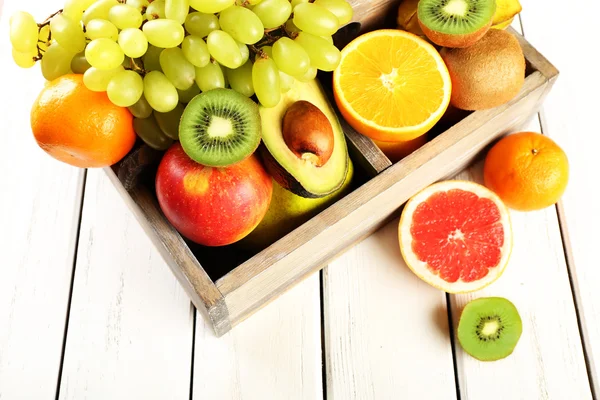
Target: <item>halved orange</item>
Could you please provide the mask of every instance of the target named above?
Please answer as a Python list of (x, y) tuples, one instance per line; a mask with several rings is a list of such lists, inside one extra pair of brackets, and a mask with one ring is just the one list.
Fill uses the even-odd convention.
[(333, 81), (335, 100), (342, 114), (351, 126), (359, 132), (373, 139), (390, 142), (411, 140), (424, 134), (441, 118), (449, 104), (451, 91), (451, 82), (447, 68), (437, 50), (430, 44), (417, 36), (405, 31), (386, 29), (371, 32), (358, 37), (342, 50), (341, 62), (334, 72)]

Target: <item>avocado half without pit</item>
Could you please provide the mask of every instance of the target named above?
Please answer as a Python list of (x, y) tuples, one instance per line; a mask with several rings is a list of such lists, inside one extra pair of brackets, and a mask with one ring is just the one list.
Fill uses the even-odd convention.
[(271, 108), (259, 107), (262, 123), (262, 136), (264, 147), (262, 153), (266, 168), (280, 186), (298, 195), (307, 198), (320, 198), (332, 193), (341, 187), (345, 179), (348, 166), (348, 155), (344, 133), (333, 109), (317, 81), (303, 82), (296, 81), (293, 87), (283, 95), (279, 104)]

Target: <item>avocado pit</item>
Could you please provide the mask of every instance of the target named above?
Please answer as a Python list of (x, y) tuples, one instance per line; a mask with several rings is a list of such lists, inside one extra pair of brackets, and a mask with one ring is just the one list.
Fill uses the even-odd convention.
[(283, 118), (282, 134), (287, 147), (299, 158), (320, 167), (327, 163), (333, 153), (334, 143), (334, 136), (333, 129), (330, 122), (324, 113), (318, 107), (307, 101), (301, 100), (293, 103), (287, 110)]

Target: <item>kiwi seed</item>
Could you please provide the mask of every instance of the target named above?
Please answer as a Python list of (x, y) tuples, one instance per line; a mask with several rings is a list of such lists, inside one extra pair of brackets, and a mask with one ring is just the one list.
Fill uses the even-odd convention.
[(261, 122), (257, 104), (248, 98), (230, 89), (215, 89), (202, 93), (192, 99), (184, 110), (179, 127), (179, 139), (184, 150), (189, 157), (200, 164), (213, 167), (222, 167), (242, 161), (253, 153), (258, 147), (261, 137)]

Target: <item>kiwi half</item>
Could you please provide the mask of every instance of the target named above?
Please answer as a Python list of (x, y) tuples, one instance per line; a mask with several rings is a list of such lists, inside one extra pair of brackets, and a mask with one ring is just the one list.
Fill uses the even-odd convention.
[(482, 361), (494, 361), (505, 358), (512, 353), (518, 342), (522, 332), (522, 322), (516, 307), (509, 300), (499, 297), (490, 297), (473, 300), (466, 305), (461, 315), (458, 326), (458, 338), (461, 345), (466, 352), (475, 358)]
[(490, 29), (496, 8), (495, 0), (421, 0), (418, 5), (418, 21), (423, 32), (431, 41), (440, 46), (447, 47), (464, 48), (472, 45), (480, 39)]
[(195, 161), (203, 165), (214, 167), (223, 167), (242, 161), (253, 153), (261, 142), (261, 120), (257, 104), (245, 96), (230, 89), (214, 89), (199, 94), (189, 102), (182, 115), (179, 127), (179, 139), (186, 154)]

